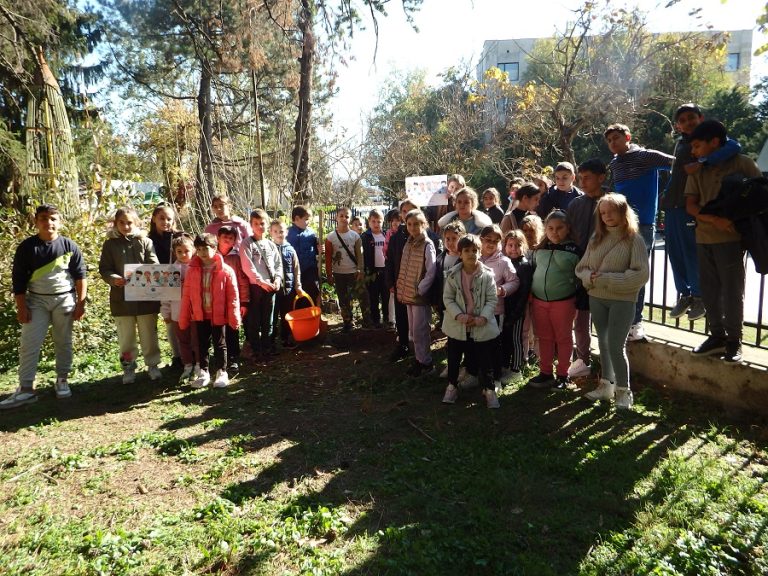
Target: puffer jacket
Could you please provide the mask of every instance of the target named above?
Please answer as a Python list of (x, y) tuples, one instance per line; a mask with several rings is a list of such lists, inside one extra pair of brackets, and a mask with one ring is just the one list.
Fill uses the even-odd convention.
[(500, 315), (504, 313), (504, 298), (515, 292), (520, 285), (520, 281), (516, 273), (514, 266), (509, 258), (502, 253), (499, 248), (494, 254), (487, 258), (481, 256), (480, 261), (492, 270), (495, 278), (496, 286), (504, 289), (504, 296), (498, 298), (495, 310), (495, 315)]
[(472, 295), (474, 302), (474, 310), (467, 311), (461, 284), (461, 276), (463, 264), (460, 262), (451, 268), (445, 279), (443, 294), (445, 309), (442, 327), (443, 333), (448, 337), (463, 341), (467, 340), (467, 327), (456, 319), (459, 315), (467, 313), (477, 316), (483, 316), (488, 320), (484, 326), (473, 326), (469, 328), (469, 335), (474, 341), (479, 342), (492, 340), (501, 334), (494, 315), (497, 302), (496, 285), (493, 273), (490, 269), (481, 263), (479, 272), (473, 277), (472, 286)]
[(125, 273), (124, 268), (126, 264), (159, 264), (152, 241), (142, 233), (125, 236), (113, 228), (108, 233), (107, 238), (102, 247), (99, 264), (99, 272), (102, 279), (110, 285), (110, 311), (113, 316), (136, 316), (159, 313), (160, 307), (160, 302), (146, 301), (126, 301), (124, 286), (113, 286), (113, 281), (120, 278), (124, 278)]
[(551, 244), (546, 247), (535, 250), (533, 254), (533, 264), (534, 268), (532, 284), (532, 293), (535, 298), (546, 301), (560, 301), (574, 297), (581, 283), (575, 275), (575, 269), (581, 258), (581, 253), (574, 241), (567, 241), (559, 244)]
[[(232, 329), (238, 329), (241, 323), (240, 312), (240, 304), (235, 273), (230, 266), (226, 265), (221, 254), (216, 253), (214, 257), (214, 266), (211, 279), (212, 303), (212, 314), (211, 323), (215, 326), (229, 325)], [(178, 322), (180, 329), (185, 330), (190, 326), (192, 321), (204, 321), (202, 281), (203, 277), (203, 268), (202, 261), (198, 256), (194, 256), (188, 267), (182, 291), (182, 299)]]

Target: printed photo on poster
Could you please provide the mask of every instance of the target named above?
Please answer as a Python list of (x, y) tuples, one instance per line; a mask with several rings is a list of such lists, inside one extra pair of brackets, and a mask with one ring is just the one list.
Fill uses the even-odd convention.
[(437, 175), (406, 177), (405, 183), (406, 197), (413, 199), (419, 207), (447, 205), (447, 174)]
[(181, 301), (181, 267), (177, 265), (147, 264), (125, 264), (124, 276), (127, 282), (125, 286), (125, 301)]

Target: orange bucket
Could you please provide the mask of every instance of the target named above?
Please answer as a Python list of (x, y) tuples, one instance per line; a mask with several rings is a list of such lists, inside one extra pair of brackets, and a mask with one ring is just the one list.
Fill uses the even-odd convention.
[[(285, 315), (285, 318), (288, 323), (293, 335), (294, 340), (298, 342), (310, 340), (314, 338), (318, 335), (320, 330), (321, 308), (314, 305), (314, 302), (308, 294), (304, 293), (295, 297), (293, 305), (294, 309)], [(309, 300), (311, 307), (296, 310), (296, 302), (303, 298)]]

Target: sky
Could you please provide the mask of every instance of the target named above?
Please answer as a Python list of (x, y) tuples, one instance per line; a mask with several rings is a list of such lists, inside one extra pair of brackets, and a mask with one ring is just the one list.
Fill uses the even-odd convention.
[[(352, 138), (362, 136), (363, 124), (361, 120), (371, 111), (385, 82), (394, 80), (411, 70), (424, 69), (435, 84), (439, 82), (438, 74), (449, 67), (470, 61), (473, 70), (479, 58), (485, 40), (551, 36), (557, 29), (562, 30), (568, 21), (573, 10), (583, 3), (577, 0), (424, 0), (421, 9), (414, 18), (418, 33), (406, 21), (399, 0), (390, 0), (387, 5), (389, 16), (379, 19), (378, 51), (372, 26), (356, 34), (352, 40), (350, 53), (354, 58), (348, 67), (338, 66), (338, 93), (331, 105), (336, 130)], [(754, 29), (753, 48), (768, 42), (768, 36), (756, 31), (756, 19), (764, 8), (759, 0), (682, 0), (671, 8), (664, 8), (668, 1), (640, 0), (636, 2), (612, 2), (615, 7), (637, 5), (647, 12), (649, 28), (653, 32), (698, 30), (711, 23), (716, 29)], [(760, 75), (768, 75), (768, 54), (752, 59), (753, 83)], [(698, 19), (687, 14), (695, 8), (702, 8)]]

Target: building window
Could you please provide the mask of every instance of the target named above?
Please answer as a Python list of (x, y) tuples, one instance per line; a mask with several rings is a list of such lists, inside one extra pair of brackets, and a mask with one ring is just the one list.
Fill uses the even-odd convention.
[(514, 82), (519, 80), (519, 62), (504, 62), (497, 65), (500, 70), (507, 73), (509, 80)]
[(728, 53), (725, 66), (725, 71), (732, 72), (737, 71), (740, 67), (740, 53)]

